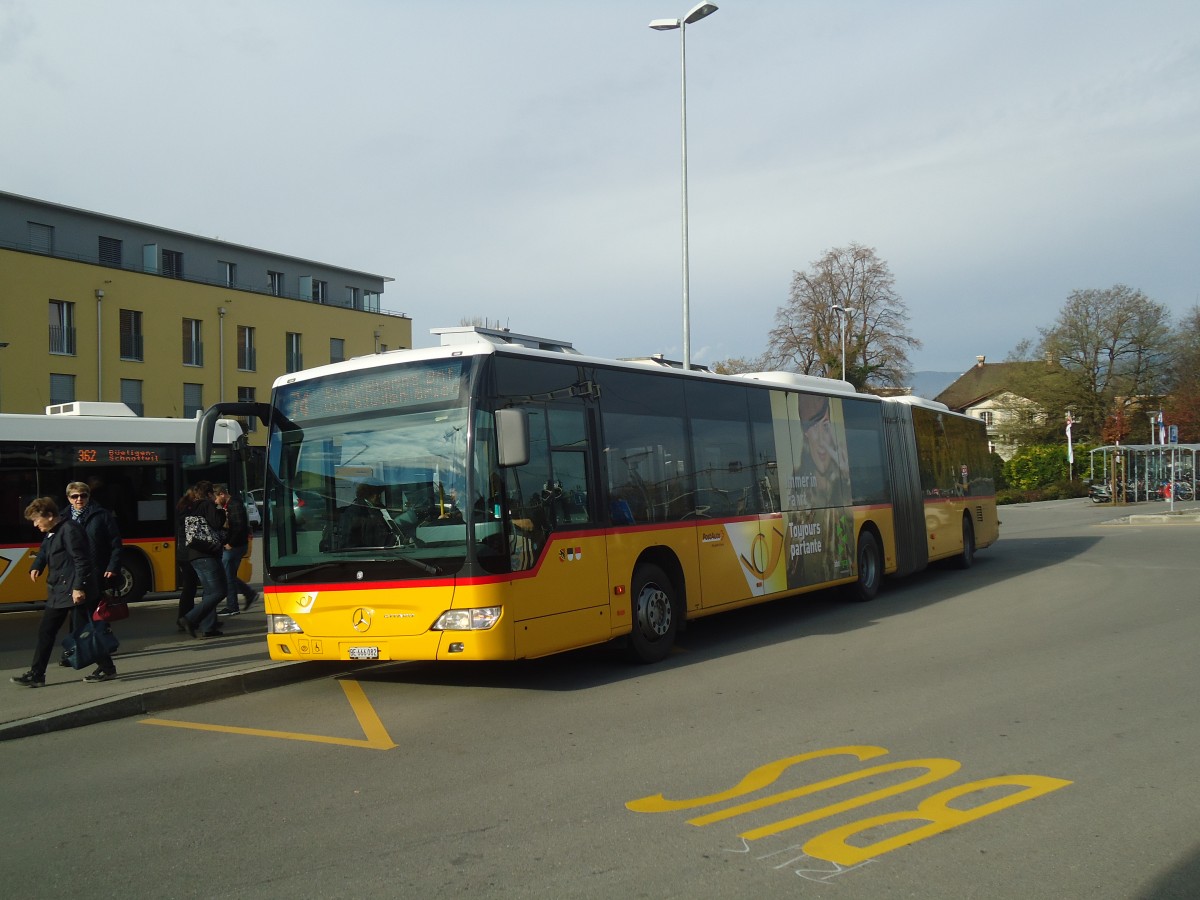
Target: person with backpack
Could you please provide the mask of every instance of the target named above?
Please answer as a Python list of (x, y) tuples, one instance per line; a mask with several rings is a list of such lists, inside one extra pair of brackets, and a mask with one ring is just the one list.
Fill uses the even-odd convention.
[(177, 533), (183, 544), (182, 548), (177, 544), (177, 557), (193, 569), (201, 585), (202, 597), (200, 605), (178, 617), (177, 624), (194, 638), (200, 629), (206, 638), (224, 636), (217, 623), (217, 607), (226, 593), (221, 561), (224, 539), (225, 517), (214, 501), (214, 491), (211, 481), (199, 481), (186, 492), (177, 505)]

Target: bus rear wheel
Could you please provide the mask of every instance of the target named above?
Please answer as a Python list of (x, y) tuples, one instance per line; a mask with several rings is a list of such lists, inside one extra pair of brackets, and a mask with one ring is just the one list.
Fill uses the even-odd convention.
[(149, 589), (150, 585), (150, 578), (148, 568), (143, 560), (127, 554), (122, 554), (119, 560), (119, 568), (116, 574), (115, 583), (111, 585), (109, 592), (113, 596), (125, 602), (134, 602), (142, 599)]
[(873, 600), (879, 592), (882, 582), (882, 556), (878, 540), (872, 532), (865, 530), (860, 533), (857, 548), (857, 581), (850, 586), (850, 598), (857, 602), (867, 602)]
[(964, 516), (963, 521), (962, 550), (959, 556), (955, 557), (955, 564), (958, 569), (970, 569), (974, 562), (976, 548), (974, 532), (972, 522), (968, 517)]
[(635, 571), (632, 583), (633, 625), (629, 641), (630, 656), (636, 661), (643, 663), (655, 663), (665, 658), (673, 647), (679, 624), (680, 613), (674, 586), (666, 575), (658, 566), (647, 564), (638, 567)]

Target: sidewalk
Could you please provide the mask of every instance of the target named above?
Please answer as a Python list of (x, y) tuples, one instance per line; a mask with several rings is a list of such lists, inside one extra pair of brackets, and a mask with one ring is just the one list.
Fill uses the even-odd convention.
[(28, 670), (42, 610), (0, 611), (0, 741), (70, 728), (123, 717), (147, 714), (333, 674), (347, 669), (347, 664), (277, 662), (268, 657), (265, 639), (265, 617), (261, 602), (237, 616), (221, 619), (224, 638), (193, 638), (177, 630), (177, 597), (157, 594), (154, 598), (131, 605), (131, 617), (112, 626), (122, 645), (114, 656), (119, 678), (107, 683), (89, 684), (81, 681), (92, 669), (78, 670), (57, 665), (60, 652), (56, 650), (46, 674), (46, 686), (34, 689), (9, 683), (9, 678)]

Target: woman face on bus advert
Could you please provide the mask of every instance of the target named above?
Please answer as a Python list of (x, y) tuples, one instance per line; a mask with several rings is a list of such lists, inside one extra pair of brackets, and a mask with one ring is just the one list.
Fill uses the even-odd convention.
[(831, 420), (829, 398), (810, 395), (800, 395), (799, 406), (807, 453), (811, 460), (816, 473), (824, 479), (843, 476), (847, 468), (846, 462)]

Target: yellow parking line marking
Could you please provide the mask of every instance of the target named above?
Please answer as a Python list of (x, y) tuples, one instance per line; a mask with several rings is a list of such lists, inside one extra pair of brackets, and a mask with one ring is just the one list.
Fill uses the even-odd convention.
[(365, 739), (344, 738), (340, 737), (201, 723), (176, 721), (156, 718), (143, 719), (140, 723), (197, 730), (304, 741), (380, 750), (395, 749), (398, 745), (394, 743), (368, 700), (359, 682), (347, 679), (339, 682), (365, 735)]

